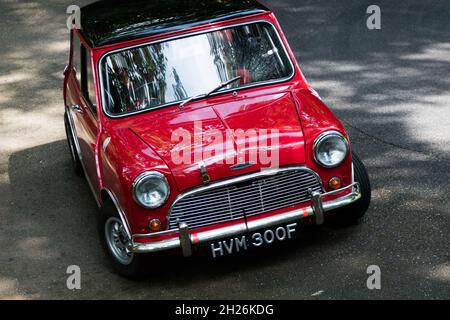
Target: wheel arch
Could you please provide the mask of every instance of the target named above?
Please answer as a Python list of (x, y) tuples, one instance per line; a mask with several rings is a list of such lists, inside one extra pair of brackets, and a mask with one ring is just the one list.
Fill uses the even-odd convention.
[(103, 206), (106, 202), (110, 201), (113, 204), (117, 211), (123, 224), (124, 225), (128, 236), (132, 239), (132, 235), (129, 223), (127, 217), (114, 193), (109, 189), (105, 187), (101, 189), (100, 196), (100, 205)]

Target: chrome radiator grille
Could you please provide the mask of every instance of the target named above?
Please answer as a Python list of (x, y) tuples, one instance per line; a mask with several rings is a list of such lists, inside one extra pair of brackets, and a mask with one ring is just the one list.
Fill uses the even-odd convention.
[(169, 221), (170, 230), (177, 228), (180, 221), (186, 223), (190, 229), (241, 218), (246, 216), (261, 214), (288, 207), (311, 200), (309, 190), (322, 192), (322, 187), (317, 177), (314, 173), (304, 169), (290, 169), (278, 172), (274, 175), (257, 177), (250, 180), (205, 191), (194, 192), (175, 202), (171, 210)]

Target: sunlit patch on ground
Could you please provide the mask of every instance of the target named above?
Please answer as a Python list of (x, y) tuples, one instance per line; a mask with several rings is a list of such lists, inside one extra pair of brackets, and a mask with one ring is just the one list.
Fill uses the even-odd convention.
[[(449, 73), (450, 46), (448, 39), (450, 4), (435, 4), (414, 0), (403, 2), (381, 1), (383, 31), (370, 33), (365, 26), (365, 10), (370, 2), (306, 0), (301, 2), (292, 0), (265, 1), (276, 13), (306, 77), (349, 128), (353, 145), (364, 159), (372, 180), (373, 192), (372, 207), (362, 223), (349, 229), (324, 229), (309, 231), (298, 241), (279, 249), (215, 263), (202, 259), (158, 259), (158, 277), (133, 284), (112, 272), (101, 250), (96, 231), (96, 206), (85, 181), (72, 173), (63, 125), (62, 72), (67, 62), (68, 35), (65, 10), (72, 2), (63, 0), (41, 1), (13, 1), (0, 2), (0, 32), (2, 43), (0, 47), (0, 248), (0, 299), (67, 298), (260, 298), (309, 298), (316, 293), (315, 298), (449, 298), (448, 232), (450, 205), (445, 200), (450, 192), (448, 185), (450, 134)], [(382, 291), (370, 293), (366, 287), (366, 267), (371, 264), (379, 264), (382, 271)], [(82, 273), (82, 290), (73, 293), (66, 288), (66, 267), (73, 264), (80, 265)]]

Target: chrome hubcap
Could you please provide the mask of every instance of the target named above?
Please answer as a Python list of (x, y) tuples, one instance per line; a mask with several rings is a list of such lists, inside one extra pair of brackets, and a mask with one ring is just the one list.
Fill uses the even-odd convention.
[(133, 259), (133, 253), (129, 252), (127, 248), (127, 243), (129, 242), (129, 238), (126, 232), (120, 219), (115, 217), (111, 217), (106, 221), (105, 226), (105, 232), (106, 240), (109, 249), (113, 256), (122, 264), (127, 265), (131, 263)]

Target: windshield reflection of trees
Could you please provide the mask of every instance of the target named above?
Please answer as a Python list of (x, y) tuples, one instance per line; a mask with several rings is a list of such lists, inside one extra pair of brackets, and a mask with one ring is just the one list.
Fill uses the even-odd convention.
[(204, 71), (211, 75), (210, 79), (202, 79), (202, 83), (207, 82), (208, 87), (200, 88), (206, 92), (219, 84), (214, 81), (224, 82), (237, 76), (241, 77), (240, 82), (230, 84), (228, 88), (238, 87), (247, 84), (286, 77), (291, 70), (288, 70), (289, 61), (273, 28), (266, 24), (259, 23), (250, 25), (221, 30), (204, 35), (195, 36), (205, 38), (189, 39), (183, 39), (183, 45), (177, 40), (134, 49), (117, 53), (107, 57), (106, 62), (107, 73), (105, 73), (106, 83), (107, 106), (110, 113), (118, 114), (136, 111), (183, 100), (197, 94), (191, 85), (199, 74), (198, 63), (187, 64), (183, 63), (183, 72), (181, 72), (179, 63), (174, 56), (184, 50), (188, 51), (185, 46), (191, 44), (193, 48), (200, 41), (204, 41), (210, 53), (200, 52), (209, 62), (204, 60)]

